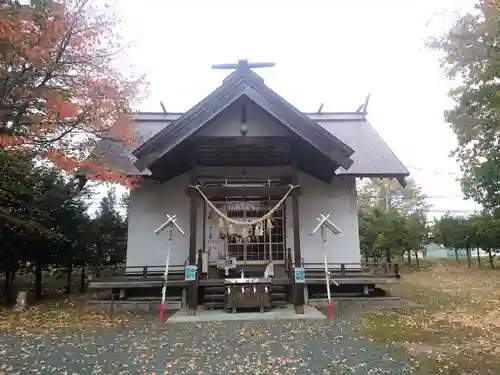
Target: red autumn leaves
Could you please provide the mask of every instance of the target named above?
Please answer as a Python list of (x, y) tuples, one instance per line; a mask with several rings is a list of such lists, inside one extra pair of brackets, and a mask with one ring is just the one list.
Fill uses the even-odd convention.
[(114, 63), (121, 48), (116, 32), (117, 20), (108, 7), (103, 7), (101, 1), (83, 0), (57, 0), (50, 6), (46, 4), (32, 5), (5, 4), (0, 9), (0, 41), (4, 47), (0, 59), (0, 80), (7, 83), (0, 91), (0, 123), (9, 124), (0, 129), (0, 147), (21, 147), (39, 151), (41, 155), (67, 171), (90, 170), (90, 178), (110, 180), (129, 185), (135, 183), (122, 173), (103, 164), (98, 160), (88, 161), (87, 157), (98, 141), (104, 137), (126, 145), (133, 143), (130, 104), (139, 91), (142, 80), (117, 70)]

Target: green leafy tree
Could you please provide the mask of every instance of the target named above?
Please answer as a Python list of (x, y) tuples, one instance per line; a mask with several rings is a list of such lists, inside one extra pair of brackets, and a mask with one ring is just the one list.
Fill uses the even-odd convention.
[(483, 249), (487, 251), (489, 256), (489, 261), (491, 268), (495, 268), (494, 261), (492, 250), (500, 248), (500, 218), (487, 213), (483, 213), (476, 219), (477, 227), (477, 237), (478, 245)]
[(97, 266), (107, 266), (119, 264), (124, 262), (126, 256), (127, 234), (127, 221), (117, 209), (119, 205), (116, 194), (115, 189), (109, 189), (106, 196), (102, 200), (97, 214), (92, 223), (93, 239), (93, 252), (92, 263)]
[(406, 251), (411, 258), (411, 251), (417, 251), (421, 249), (428, 243), (429, 237), (429, 231), (426, 221), (425, 216), (415, 214), (407, 215), (395, 210), (387, 211), (376, 206), (375, 208), (361, 210), (359, 214), (360, 244), (363, 255), (368, 262), (369, 257), (376, 261), (384, 259), (388, 262), (391, 262), (393, 256), (403, 256)]
[(450, 92), (450, 96), (454, 99), (455, 107), (447, 112), (445, 116), (457, 138), (458, 146), (453, 152), (460, 163), (463, 174), (461, 181), (464, 194), (482, 205), (487, 210), (497, 210), (500, 206), (500, 89), (498, 82), (500, 78), (500, 25), (500, 6), (498, 0), (479, 0), (474, 11), (458, 19), (444, 35), (430, 40), (429, 47), (443, 54), (442, 64), (450, 78), (459, 81), (460, 85)]
[(375, 207), (387, 210), (395, 210), (405, 214), (422, 214), (428, 211), (429, 205), (426, 200), (426, 196), (423, 192), (421, 187), (411, 178), (406, 181), (404, 188), (397, 180), (380, 180), (374, 179), (361, 184), (359, 187), (358, 197), (360, 209), (365, 209)]

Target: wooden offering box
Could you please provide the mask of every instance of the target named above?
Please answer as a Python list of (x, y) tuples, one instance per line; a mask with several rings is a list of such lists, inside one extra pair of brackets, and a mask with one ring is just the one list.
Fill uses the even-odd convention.
[(259, 308), (261, 313), (271, 309), (271, 279), (265, 278), (235, 278), (233, 279), (225, 279), (225, 310), (235, 313), (240, 308)]

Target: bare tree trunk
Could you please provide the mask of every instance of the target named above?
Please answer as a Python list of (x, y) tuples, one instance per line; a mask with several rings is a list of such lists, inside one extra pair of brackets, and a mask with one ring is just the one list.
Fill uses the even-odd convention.
[(68, 262), (67, 267), (67, 281), (65, 293), (67, 294), (71, 294), (72, 284), (72, 280), (73, 262), (71, 258)]
[(36, 264), (35, 273), (35, 298), (37, 298), (38, 299), (42, 297), (42, 267), (41, 263), (37, 262)]
[(415, 251), (415, 255), (417, 270), (420, 270), (420, 264), (418, 255), (418, 251)]
[(80, 284), (79, 292), (82, 294), (85, 293), (85, 284), (86, 272), (86, 268), (84, 265), (81, 269)]
[(10, 284), (11, 278), (11, 270), (8, 268), (6, 268), (5, 271), (4, 291), (4, 295), (6, 299), (6, 300), (10, 300), (11, 296), (11, 282)]
[(459, 255), (458, 253), (458, 249), (455, 248), (454, 250), (455, 256), (457, 262), (460, 263)]
[(412, 262), (411, 261), (411, 250), (408, 250), (407, 253), (408, 263), (411, 267)]
[(491, 250), (492, 249), (488, 249), (489, 262), (492, 269), (495, 268), (494, 263), (493, 256)]
[(470, 248), (468, 245), (466, 248), (467, 258), (468, 268), (471, 268), (472, 264), (471, 263), (471, 253)]
[(479, 250), (479, 247), (476, 248), (477, 258), (479, 268), (481, 268), (481, 262)]

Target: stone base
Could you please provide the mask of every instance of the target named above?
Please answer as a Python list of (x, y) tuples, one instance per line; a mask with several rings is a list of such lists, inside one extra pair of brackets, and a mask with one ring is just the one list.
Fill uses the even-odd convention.
[(295, 313), (298, 314), (304, 314), (304, 306), (295, 306)]
[(196, 310), (194, 309), (189, 309), (189, 307), (186, 311), (186, 315), (189, 316), (196, 316)]

